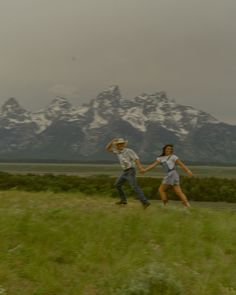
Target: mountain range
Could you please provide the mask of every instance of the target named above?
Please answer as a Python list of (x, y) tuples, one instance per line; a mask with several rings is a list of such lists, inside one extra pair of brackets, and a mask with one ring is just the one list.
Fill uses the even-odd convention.
[(0, 160), (27, 160), (88, 161), (99, 161), (116, 160), (114, 156), (106, 152), (104, 148), (108, 141), (115, 137), (123, 137), (129, 141), (129, 146), (137, 152), (143, 161), (153, 161), (161, 152), (162, 146), (167, 143), (172, 143), (175, 147), (175, 152), (181, 159), (195, 162), (236, 163), (236, 126), (221, 122), (208, 113), (189, 106), (179, 104), (167, 97), (166, 93), (161, 91), (153, 94), (143, 94), (132, 99), (124, 98), (121, 94), (119, 87), (115, 85), (109, 87), (88, 103), (77, 107), (72, 106), (66, 98), (56, 96), (46, 108), (36, 112), (31, 112), (21, 107), (15, 98), (9, 98), (2, 106), (0, 112)]

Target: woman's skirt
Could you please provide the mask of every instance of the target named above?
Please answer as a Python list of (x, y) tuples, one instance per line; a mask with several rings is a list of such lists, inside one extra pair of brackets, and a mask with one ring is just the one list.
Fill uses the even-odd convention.
[(168, 172), (167, 176), (164, 177), (162, 183), (162, 184), (173, 185), (179, 185), (180, 183), (180, 178), (178, 172), (175, 170), (171, 170), (173, 171)]

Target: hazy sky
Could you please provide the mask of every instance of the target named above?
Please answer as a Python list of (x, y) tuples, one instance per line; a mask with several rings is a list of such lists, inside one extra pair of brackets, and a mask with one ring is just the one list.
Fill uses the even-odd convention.
[(131, 98), (143, 93), (152, 93), (158, 91), (166, 91), (169, 97), (181, 104), (189, 105), (208, 112), (224, 122), (236, 124), (236, 0), (230, 0), (0, 0), (0, 105), (9, 97), (16, 97), (21, 105), (27, 109), (36, 110), (43, 108), (57, 95), (66, 96), (74, 106), (90, 100), (111, 84), (118, 84), (124, 97)]

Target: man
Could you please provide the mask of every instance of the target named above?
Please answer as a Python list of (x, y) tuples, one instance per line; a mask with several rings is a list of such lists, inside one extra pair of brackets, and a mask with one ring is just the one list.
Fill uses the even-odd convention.
[(148, 207), (150, 203), (147, 199), (137, 183), (135, 167), (136, 165), (141, 172), (143, 168), (137, 155), (132, 149), (126, 148), (127, 142), (122, 138), (118, 138), (120, 139), (115, 138), (107, 144), (106, 149), (108, 152), (112, 152), (117, 155), (121, 166), (123, 170), (123, 172), (120, 176), (116, 181), (115, 185), (119, 193), (120, 197), (120, 201), (115, 204), (122, 205), (127, 205), (127, 198), (122, 188), (123, 184), (127, 181), (137, 194), (142, 204), (144, 209)]

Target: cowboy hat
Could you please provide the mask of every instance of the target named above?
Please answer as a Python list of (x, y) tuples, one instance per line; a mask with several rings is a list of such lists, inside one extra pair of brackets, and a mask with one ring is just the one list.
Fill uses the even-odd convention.
[(124, 138), (118, 138), (115, 142), (115, 144), (123, 144), (127, 145), (128, 141), (123, 139)]

